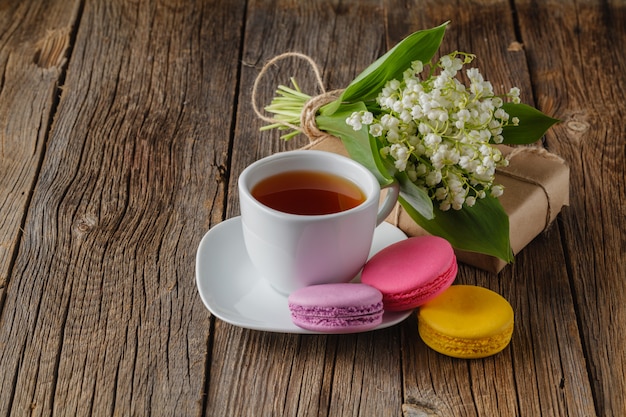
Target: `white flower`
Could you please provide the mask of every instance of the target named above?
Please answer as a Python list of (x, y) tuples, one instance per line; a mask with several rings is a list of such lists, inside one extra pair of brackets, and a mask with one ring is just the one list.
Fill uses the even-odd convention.
[(440, 201), (445, 200), (448, 195), (448, 193), (447, 189), (443, 187), (440, 187), (436, 189), (435, 194), (435, 198)]
[(454, 164), (458, 164), (460, 159), (460, 154), (457, 149), (454, 148), (448, 151), (446, 156), (449, 163)]
[(410, 92), (405, 92), (407, 93), (402, 96), (401, 102), (404, 110), (405, 109), (411, 109), (416, 102), (417, 101), (417, 97), (416, 93)]
[(501, 107), (494, 112), (494, 116), (497, 118), (502, 120), (505, 121), (509, 119), (509, 116)]
[(460, 121), (466, 122), (470, 121), (471, 117), (471, 116), (470, 112), (466, 109), (460, 109), (456, 114), (456, 118)]
[(398, 100), (394, 102), (392, 106), (389, 107), (394, 111), (394, 112), (399, 113), (404, 109), (403, 102)]
[(394, 129), (398, 128), (399, 124), (399, 120), (393, 116), (389, 114), (384, 114), (380, 120), (380, 122), (384, 128), (389, 129)]
[(403, 109), (399, 116), (400, 120), (406, 124), (410, 124), (413, 119), (410, 112), (406, 109)]
[(427, 133), (429, 134), (425, 135), (424, 140), (425, 144), (430, 147), (433, 147), (439, 144), (442, 140), (440, 136), (434, 133)]
[(392, 128), (387, 131), (386, 135), (386, 139), (387, 139), (389, 143), (396, 144), (400, 141), (400, 134), (398, 130), (394, 128)]
[(464, 202), (465, 202), (465, 196), (459, 193), (455, 195), (452, 201), (452, 208), (455, 210), (461, 210), (462, 207)]
[(458, 194), (463, 192), (463, 187), (462, 183), (456, 175), (452, 174), (450, 174), (448, 181), (448, 186), (451, 191), (455, 194)]
[(440, 183), (442, 179), (442, 175), (440, 170), (434, 170), (436, 171), (431, 171), (426, 175), (425, 180), (426, 184), (431, 187), (436, 185)]
[(479, 147), (478, 151), (482, 154), (483, 158), (485, 156), (489, 156), (491, 155), (491, 151), (492, 147), (487, 144), (483, 144)]
[(479, 166), (479, 162), (475, 159), (471, 158), (467, 156), (461, 156), (459, 159), (459, 166), (464, 169), (470, 173), (475, 173), (475, 172)]
[(373, 123), (374, 117), (373, 113), (372, 113), (368, 111), (362, 113), (360, 120), (362, 124), (364, 124), (369, 125)]
[(405, 170), (406, 168), (407, 161), (405, 160), (396, 160), (394, 163), (395, 168), (399, 170), (401, 172)]
[(441, 64), (445, 72), (450, 73), (453, 77), (456, 73), (456, 72), (462, 69), (463, 63), (459, 58), (454, 57), (454, 58), (448, 55), (441, 58)]
[(424, 114), (420, 105), (418, 104), (417, 104), (411, 108), (411, 115), (415, 121), (423, 117), (423, 113)]
[[(480, 104), (480, 108), (482, 113), (489, 113), (493, 111), (495, 107), (492, 100), (488, 98), (483, 100)], [(488, 114), (489, 118), (491, 118), (491, 114)]]
[(381, 136), (383, 132), (383, 128), (381, 124), (379, 123), (375, 123), (369, 126), (369, 133), (374, 137), (379, 137)]
[(445, 159), (445, 154), (446, 150), (441, 146), (431, 157), (431, 162), (433, 166), (436, 170), (439, 170), (443, 168)]
[(391, 146), (389, 154), (395, 159), (394, 165), (398, 170), (403, 171), (405, 170), (407, 162), (409, 155), (409, 149), (402, 144), (396, 143)]
[(381, 91), (380, 96), (383, 98), (388, 98), (392, 96), (395, 92), (395, 90), (389, 86), (388, 82), (383, 89)]
[(415, 61), (413, 61), (411, 67), (416, 73), (421, 73), (423, 70), (423, 64), (421, 61), (417, 60)]
[(421, 122), (418, 126), (418, 130), (420, 134), (425, 135), (431, 132), (432, 130), (428, 124)]
[(346, 119), (346, 123), (354, 129), (352, 130), (359, 131), (362, 127), (360, 114), (358, 112), (354, 112)]
[(491, 196), (496, 197), (496, 198), (501, 196), (502, 195), (504, 190), (503, 186), (499, 185), (494, 185), (491, 189)]
[(471, 83), (476, 83), (480, 84), (484, 81), (483, 77), (479, 70), (476, 68), (471, 68), (466, 71), (466, 74), (469, 79)]
[(436, 77), (434, 82), (434, 86), (436, 89), (440, 89), (444, 88), (449, 81), (450, 77), (447, 73), (443, 73)]

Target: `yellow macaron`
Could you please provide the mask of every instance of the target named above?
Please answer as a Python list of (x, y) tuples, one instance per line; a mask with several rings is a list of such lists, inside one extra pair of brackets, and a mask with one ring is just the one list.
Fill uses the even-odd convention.
[(423, 341), (430, 347), (438, 352), (452, 357), (468, 359), (483, 358), (501, 352), (509, 343), (512, 336), (514, 324), (514, 315), (512, 307), (507, 300), (495, 292), (482, 287), (467, 285), (453, 285), (437, 297), (429, 301), (420, 307), (418, 314), (418, 331)]

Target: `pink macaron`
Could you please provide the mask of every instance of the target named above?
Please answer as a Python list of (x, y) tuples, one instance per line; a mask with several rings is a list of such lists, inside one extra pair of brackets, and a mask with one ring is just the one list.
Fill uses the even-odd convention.
[(292, 292), (288, 298), (288, 302), (292, 320), (295, 325), (308, 330), (327, 333), (346, 333), (359, 332), (373, 329), (382, 323), (383, 311), (382, 293), (373, 287), (357, 283), (334, 283), (309, 286)]
[(361, 282), (376, 288), (383, 294), (384, 309), (390, 311), (399, 311), (412, 309), (423, 304), (441, 293), (452, 284), (456, 276), (458, 268), (454, 252), (448, 241), (442, 238), (433, 236), (419, 236), (400, 241), (385, 248), (372, 257), (363, 268)]

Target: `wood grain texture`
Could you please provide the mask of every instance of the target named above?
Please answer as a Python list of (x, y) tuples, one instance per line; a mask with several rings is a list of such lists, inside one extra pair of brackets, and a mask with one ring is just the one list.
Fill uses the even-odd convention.
[(243, 7), (225, 2), (88, 2), (84, 5), (62, 96), (51, 132), (46, 155), (35, 189), (21, 247), (13, 269), (0, 324), (0, 340), (11, 340), (11, 348), (2, 349), (1, 413), (44, 415), (201, 415), (211, 323), (208, 313), (197, 296), (194, 278), (195, 250), (204, 231), (222, 219), (235, 88), (223, 88), (236, 83), (237, 56), (230, 51), (240, 43)]
[[(626, 5), (622, 0), (455, 0), (369, 0), (354, 2), (335, 0), (160, 0), (0, 1), (0, 387), (0, 415), (369, 416), (625, 416), (626, 322), (626, 226), (626, 155), (621, 98), (625, 89)], [(291, 50), (310, 55), (319, 66), (326, 89), (342, 88), (375, 59), (412, 32), (451, 21), (440, 51), (464, 50), (478, 55), (476, 65), (500, 93), (518, 85), (526, 102), (563, 121), (549, 132), (542, 145), (564, 157), (571, 168), (571, 203), (551, 228), (536, 238), (497, 276), (461, 264), (456, 283), (481, 285), (502, 294), (514, 306), (516, 325), (511, 345), (498, 355), (480, 360), (456, 360), (433, 352), (419, 339), (415, 314), (392, 328), (355, 335), (287, 335), (242, 329), (211, 317), (198, 296), (194, 278), (195, 253), (202, 235), (212, 226), (239, 213), (236, 179), (245, 166), (261, 157), (308, 143), (304, 136), (283, 143), (278, 132), (263, 132), (250, 103), (253, 82), (267, 60)], [(319, 93), (308, 62), (287, 59), (272, 67), (261, 84), (257, 104), (267, 105), (277, 85), (295, 76), (304, 92)]]
[[(621, 99), (626, 83), (623, 70), (626, 66), (626, 60), (621, 52), (626, 45), (626, 5), (623, 1), (609, 2), (551, 2), (541, 3), (518, 1), (520, 29), (528, 55), (539, 106), (562, 120), (546, 137), (546, 146), (566, 158), (571, 170), (571, 207), (564, 212), (562, 226), (566, 249), (568, 271), (571, 276), (583, 339), (598, 415), (626, 415), (626, 401), (621, 393), (625, 392), (626, 351), (622, 348), (626, 342), (626, 308), (624, 304), (626, 297), (626, 208), (623, 203), (626, 193), (626, 143), (622, 121), (626, 115)], [(549, 27), (559, 27), (558, 31), (545, 30)]]
[[(0, 317), (3, 322), (8, 309), (19, 309), (24, 320), (15, 321), (11, 325), (13, 334), (23, 332), (27, 318), (37, 307), (39, 302), (28, 295), (16, 301), (5, 285), (19, 286), (20, 276), (12, 275), (12, 267), (15, 262), (27, 209), (45, 150), (49, 124), (57, 103), (58, 85), (62, 78), (70, 45), (70, 35), (77, 23), (79, 2), (59, 1), (25, 1), (21, 2), (0, 2), (0, 275)], [(14, 394), (21, 388), (28, 397), (36, 388), (35, 381), (28, 381), (21, 387), (16, 386), (17, 372), (31, 364), (21, 358), (31, 341), (27, 338), (14, 339), (5, 333), (0, 339), (0, 414), (8, 415)], [(38, 373), (40, 369), (50, 370), (54, 367), (54, 355), (33, 369)], [(49, 395), (39, 400), (49, 407), (51, 399)], [(29, 410), (30, 403), (23, 410)]]
[[(223, 415), (247, 415), (252, 409), (259, 415), (392, 415), (400, 412), (402, 401), (399, 357), (388, 353), (400, 350), (398, 329), (390, 330), (391, 337), (385, 339), (389, 346), (375, 342), (376, 335), (358, 335), (338, 337), (268, 336), (232, 329), (222, 323), (217, 324), (215, 334), (216, 357), (210, 372), (220, 383), (210, 385), (207, 403), (214, 406), (227, 405)], [(382, 9), (378, 1), (350, 2), (290, 1), (249, 1), (243, 57), (242, 85), (234, 140), (228, 211), (229, 216), (239, 214), (235, 180), (245, 166), (255, 160), (279, 150), (295, 149), (308, 141), (303, 137), (287, 143), (280, 141), (277, 132), (258, 133), (263, 123), (255, 117), (250, 104), (252, 86), (264, 63), (278, 54), (289, 51), (301, 52), (311, 56), (320, 68), (327, 90), (341, 88), (375, 59), (384, 52)], [(259, 104), (268, 104), (278, 84), (287, 84), (290, 76), (296, 77), (303, 91), (317, 94), (320, 90), (313, 80), (310, 66), (305, 62), (288, 60), (275, 67), (263, 83), (259, 96)], [(228, 374), (221, 363), (239, 363), (241, 356), (259, 369), (245, 367)], [(250, 337), (273, 340), (272, 344), (232, 343), (234, 333), (245, 340)], [(206, 414), (213, 415), (217, 410), (209, 406)], [(246, 391), (240, 390), (241, 382), (246, 380)], [(221, 346), (229, 346), (222, 357)], [(300, 347), (294, 352), (294, 342)]]
[[(590, 386), (586, 369), (577, 365), (585, 360), (577, 327), (577, 318), (573, 303), (560, 236), (555, 232), (540, 237), (518, 256), (517, 264), (509, 267), (497, 277), (463, 266), (456, 282), (481, 285), (500, 293), (511, 302), (516, 313), (516, 329), (510, 349), (495, 358), (469, 362), (440, 358), (422, 348), (411, 351), (404, 357), (405, 391), (410, 409), (437, 415), (503, 415), (536, 415), (587, 416), (595, 414)], [(430, 27), (447, 20), (451, 22), (441, 49), (442, 53), (457, 50), (468, 51), (478, 55), (475, 64), (500, 93), (506, 93), (513, 85), (521, 88), (523, 102), (534, 104), (533, 88), (524, 51), (519, 46), (510, 3), (506, 1), (468, 2), (457, 3), (426, 2), (410, 5), (388, 2), (389, 16), (398, 20), (388, 23), (391, 45), (417, 28), (415, 21), (424, 27)], [(412, 331), (402, 344), (412, 344), (420, 338)], [(432, 369), (443, 368), (444, 372), (418, 372), (423, 368)], [(544, 260), (539, 264), (532, 263), (532, 258)], [(533, 395), (520, 395), (523, 391)]]
[(49, 121), (56, 105), (57, 87), (63, 73), (70, 44), (70, 35), (76, 24), (79, 2), (58, 1), (10, 2), (0, 2), (0, 185), (0, 209), (2, 213), (0, 217), (0, 292), (7, 283), (10, 265), (14, 258), (26, 209), (41, 162), (48, 133)]

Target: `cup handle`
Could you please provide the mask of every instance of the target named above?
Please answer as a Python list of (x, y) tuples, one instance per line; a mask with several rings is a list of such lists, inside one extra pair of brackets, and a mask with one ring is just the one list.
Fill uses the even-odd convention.
[(391, 184), (382, 188), (387, 190), (385, 198), (382, 204), (379, 208), (376, 225), (380, 225), (389, 215), (396, 205), (399, 194), (399, 183), (395, 179)]

